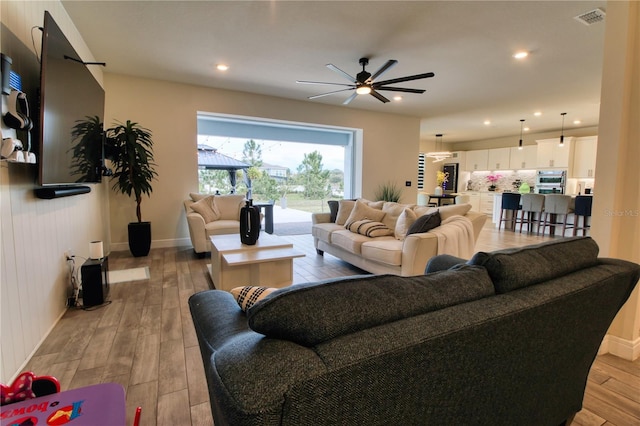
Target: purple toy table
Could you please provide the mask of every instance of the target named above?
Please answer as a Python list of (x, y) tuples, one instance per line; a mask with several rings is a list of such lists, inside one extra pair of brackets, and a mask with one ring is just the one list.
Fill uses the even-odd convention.
[(105, 383), (71, 390), (11, 404), (0, 407), (0, 425), (5, 426), (19, 426), (23, 425), (36, 426), (56, 426), (60, 425), (81, 426), (87, 425), (94, 426), (116, 426), (125, 425), (126, 417), (124, 388), (120, 385), (115, 383)]

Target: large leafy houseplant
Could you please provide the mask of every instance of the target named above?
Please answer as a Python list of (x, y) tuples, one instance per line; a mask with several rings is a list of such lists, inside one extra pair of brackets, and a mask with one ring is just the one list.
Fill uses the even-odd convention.
[(95, 182), (99, 181), (103, 171), (103, 156), (104, 152), (103, 145), (103, 124), (99, 116), (88, 116), (83, 120), (78, 120), (73, 128), (71, 133), (72, 139), (75, 144), (71, 149), (73, 158), (71, 174), (76, 177), (76, 182)]
[(128, 119), (125, 124), (121, 123), (106, 130), (106, 143), (109, 147), (108, 151), (113, 153), (111, 158), (114, 171), (112, 179), (115, 180), (112, 189), (135, 198), (137, 223), (129, 223), (129, 245), (133, 256), (145, 256), (149, 253), (151, 239), (150, 222), (142, 222), (141, 205), (143, 195), (151, 196), (152, 188), (152, 182), (157, 175), (153, 155), (153, 144), (151, 131)]

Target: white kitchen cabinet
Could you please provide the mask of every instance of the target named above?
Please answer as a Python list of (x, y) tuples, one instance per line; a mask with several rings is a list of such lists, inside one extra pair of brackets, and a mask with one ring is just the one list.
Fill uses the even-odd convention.
[(466, 170), (471, 172), (476, 171), (484, 171), (489, 170), (488, 165), (488, 150), (474, 150), (466, 152)]
[(559, 146), (559, 138), (541, 140), (537, 140), (537, 168), (547, 168), (567, 169), (571, 167), (573, 158), (573, 137), (565, 137), (563, 146)]
[(506, 170), (510, 169), (510, 148), (498, 148), (494, 149), (488, 149), (488, 168), (491, 170)]
[(444, 160), (443, 162), (446, 163), (458, 163), (461, 170), (464, 169), (465, 165), (465, 156), (466, 152), (462, 151), (453, 151), (451, 157)]
[(487, 193), (480, 193), (480, 207), (479, 211), (487, 215), (491, 216), (493, 215), (494, 199), (494, 193), (489, 192)]
[(510, 169), (516, 170), (527, 169), (535, 169), (537, 165), (537, 146), (533, 145), (529, 145), (527, 146), (523, 146), (521, 150), (517, 147), (510, 148)]
[(476, 212), (480, 212), (480, 194), (478, 193), (472, 193), (466, 192), (468, 193), (464, 193), (464, 194), (469, 196), (469, 200), (468, 202), (471, 206), (471, 210)]
[(574, 157), (573, 166), (570, 172), (570, 176), (574, 178), (594, 178), (595, 174), (595, 170), (597, 150), (597, 136), (593, 136), (587, 137), (576, 138), (574, 142)]

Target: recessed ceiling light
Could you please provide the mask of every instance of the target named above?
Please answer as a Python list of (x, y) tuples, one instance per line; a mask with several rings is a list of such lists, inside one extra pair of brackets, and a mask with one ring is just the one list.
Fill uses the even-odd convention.
[(489, 120), (485, 120), (484, 123), (484, 125), (488, 125), (487, 126), (491, 124), (491, 121)]
[(528, 131), (531, 129), (528, 127), (524, 127), (523, 129), (524, 131)]
[(526, 51), (517, 51), (513, 56), (514, 58), (519, 59), (523, 59), (527, 57), (529, 53)]
[(216, 67), (217, 70), (222, 71), (227, 71), (229, 68), (230, 67), (224, 64), (218, 64)]
[(393, 97), (393, 100), (396, 101), (400, 101), (402, 100), (402, 96), (397, 95)]
[(580, 120), (574, 120), (573, 123), (574, 125), (578, 125), (582, 123), (581, 122)]
[(539, 111), (535, 111), (537, 112), (534, 112), (534, 116), (538, 117), (542, 115), (543, 114)]

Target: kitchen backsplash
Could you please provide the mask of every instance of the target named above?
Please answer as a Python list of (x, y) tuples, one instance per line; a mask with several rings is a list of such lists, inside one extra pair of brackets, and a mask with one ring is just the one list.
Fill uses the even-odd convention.
[(536, 171), (506, 171), (504, 172), (472, 172), (466, 186), (466, 190), (471, 191), (487, 191), (491, 184), (491, 182), (486, 178), (490, 175), (499, 177), (495, 183), (496, 187), (496, 191), (502, 192), (507, 191), (517, 191), (519, 185), (514, 187), (514, 183), (518, 180), (522, 183), (526, 182), (530, 187), (533, 190), (536, 180)]

